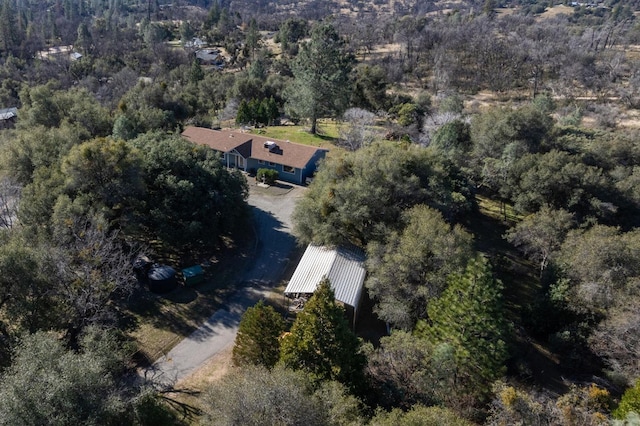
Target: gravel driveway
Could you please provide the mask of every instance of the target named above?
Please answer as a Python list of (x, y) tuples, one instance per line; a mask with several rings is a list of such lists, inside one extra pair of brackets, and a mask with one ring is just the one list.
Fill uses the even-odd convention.
[(226, 307), (217, 311), (197, 330), (178, 344), (168, 353), (154, 363), (152, 367), (143, 372), (144, 376), (160, 385), (171, 386), (190, 375), (211, 357), (233, 344), (240, 319), (245, 310), (263, 297), (263, 292), (280, 281), (296, 242), (291, 234), (291, 215), (297, 199), (302, 196), (306, 188), (288, 185), (283, 185), (266, 188), (255, 186), (252, 182), (248, 202), (252, 206), (255, 228), (258, 238), (256, 243), (255, 260), (243, 271), (238, 271), (238, 281), (246, 284), (231, 296)]

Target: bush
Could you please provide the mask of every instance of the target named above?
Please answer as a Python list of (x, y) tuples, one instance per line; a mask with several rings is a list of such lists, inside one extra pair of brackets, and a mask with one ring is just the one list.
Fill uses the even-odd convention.
[(279, 175), (276, 170), (262, 168), (257, 170), (256, 180), (260, 182), (267, 183), (265, 184), (271, 185), (275, 184), (276, 180), (277, 180)]
[(613, 411), (613, 416), (614, 418), (623, 420), (628, 417), (629, 413), (633, 412), (640, 413), (640, 380), (638, 380), (634, 387), (627, 389), (622, 397), (619, 405), (616, 410)]

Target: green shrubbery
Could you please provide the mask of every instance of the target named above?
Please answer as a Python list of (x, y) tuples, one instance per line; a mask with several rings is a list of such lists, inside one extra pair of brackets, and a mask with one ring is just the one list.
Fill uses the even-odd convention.
[(277, 180), (279, 175), (277, 170), (261, 168), (262, 169), (258, 169), (256, 176), (256, 181), (261, 182), (271, 185), (275, 184), (276, 180)]

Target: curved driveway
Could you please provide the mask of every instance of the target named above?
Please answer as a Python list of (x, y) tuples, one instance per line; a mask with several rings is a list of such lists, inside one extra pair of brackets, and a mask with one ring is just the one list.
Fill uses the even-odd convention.
[(190, 375), (207, 360), (233, 343), (241, 316), (248, 307), (252, 306), (263, 297), (263, 292), (279, 282), (295, 245), (295, 241), (291, 234), (291, 215), (296, 201), (302, 194), (305, 189), (301, 187), (283, 188), (259, 188), (252, 185), (248, 202), (252, 207), (257, 236), (255, 259), (244, 271), (238, 271), (238, 281), (246, 284), (231, 296), (225, 308), (218, 310), (201, 326), (143, 373), (145, 377), (162, 386), (171, 386)]

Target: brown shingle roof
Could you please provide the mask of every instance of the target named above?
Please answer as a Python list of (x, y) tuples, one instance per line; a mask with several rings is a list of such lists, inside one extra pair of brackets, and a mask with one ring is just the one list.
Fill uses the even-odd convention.
[[(320, 149), (315, 147), (277, 140), (256, 135), (230, 131), (222, 131), (190, 126), (183, 131), (182, 136), (194, 143), (208, 146), (218, 151), (226, 153), (235, 149), (244, 157), (285, 165), (303, 169)], [(274, 141), (278, 148), (270, 150), (263, 145), (268, 141)]]

